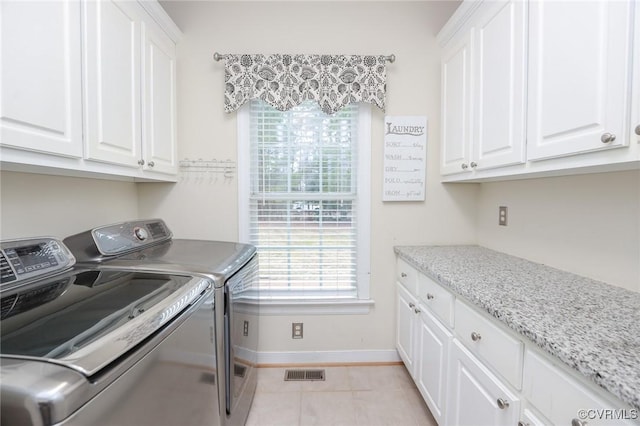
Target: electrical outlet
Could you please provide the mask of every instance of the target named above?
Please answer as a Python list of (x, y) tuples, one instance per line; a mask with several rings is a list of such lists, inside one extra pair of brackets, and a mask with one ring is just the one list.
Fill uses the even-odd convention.
[(295, 339), (302, 339), (303, 337), (303, 323), (292, 323), (292, 338)]
[(244, 322), (243, 331), (243, 336), (248, 336), (249, 334), (249, 321), (245, 320)]
[(508, 216), (508, 210), (506, 206), (499, 206), (499, 220), (498, 222), (499, 226), (507, 226), (508, 220), (507, 222)]

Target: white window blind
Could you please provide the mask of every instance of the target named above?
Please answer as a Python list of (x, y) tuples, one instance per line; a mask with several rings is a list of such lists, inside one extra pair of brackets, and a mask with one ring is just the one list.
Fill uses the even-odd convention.
[(250, 105), (249, 148), (249, 241), (257, 247), (260, 258), (260, 296), (280, 298), (307, 296), (317, 298), (357, 298), (359, 228), (358, 159), (358, 105), (350, 105), (332, 115), (325, 115), (316, 103), (304, 103), (285, 112), (279, 111), (263, 102), (253, 100)]

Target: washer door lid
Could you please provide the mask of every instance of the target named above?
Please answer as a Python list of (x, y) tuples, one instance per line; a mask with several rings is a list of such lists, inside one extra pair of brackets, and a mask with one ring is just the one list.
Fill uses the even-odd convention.
[[(76, 274), (75, 282), (56, 298), (40, 304), (33, 303), (26, 309), (0, 322), (0, 346), (3, 357), (27, 359), (40, 359), (69, 367), (87, 376), (93, 375), (170, 322), (191, 304), (196, 302), (211, 285), (208, 280), (186, 276), (116, 271), (87, 271), (94, 274), (107, 275), (89, 285), (82, 279), (82, 274)], [(30, 292), (46, 291), (46, 283), (39, 283), (40, 287), (30, 288)], [(17, 301), (26, 298), (25, 294), (18, 294)]]

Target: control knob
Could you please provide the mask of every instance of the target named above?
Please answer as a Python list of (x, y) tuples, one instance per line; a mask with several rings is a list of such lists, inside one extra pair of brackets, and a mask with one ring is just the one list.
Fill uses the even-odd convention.
[(143, 241), (147, 239), (148, 237), (148, 233), (145, 228), (140, 227), (136, 227), (135, 229), (134, 227), (134, 234), (136, 238), (140, 241)]

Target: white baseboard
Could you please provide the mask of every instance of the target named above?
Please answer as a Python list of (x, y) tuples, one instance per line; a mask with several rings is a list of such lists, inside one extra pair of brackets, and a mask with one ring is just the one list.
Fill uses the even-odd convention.
[(258, 352), (257, 357), (257, 361), (259, 365), (279, 364), (356, 364), (379, 363), (389, 363), (402, 362), (395, 348), (388, 350), (356, 350), (334, 351), (316, 351), (294, 352)]

